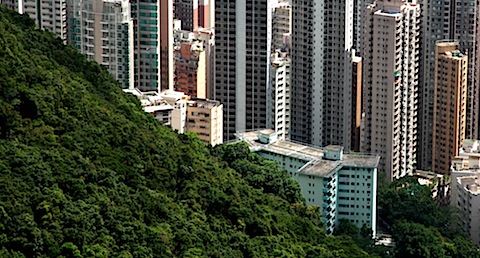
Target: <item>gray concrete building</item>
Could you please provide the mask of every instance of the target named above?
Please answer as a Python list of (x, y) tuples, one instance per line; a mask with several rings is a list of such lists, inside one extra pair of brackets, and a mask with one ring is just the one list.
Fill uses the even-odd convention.
[(267, 113), (267, 93), (269, 82), (268, 68), (270, 64), (272, 13), (272, 0), (216, 0), (215, 5), (215, 51), (215, 85), (212, 92), (212, 98), (221, 102), (224, 106), (224, 140), (233, 140), (235, 131), (243, 131), (266, 127)]
[(346, 150), (350, 150), (352, 90), (351, 84), (352, 68), (353, 22), (354, 5), (352, 1), (344, 1), (328, 2), (317, 0), (292, 0), (292, 94), (291, 127), (290, 136), (292, 140), (322, 146), (332, 144), (343, 145)]

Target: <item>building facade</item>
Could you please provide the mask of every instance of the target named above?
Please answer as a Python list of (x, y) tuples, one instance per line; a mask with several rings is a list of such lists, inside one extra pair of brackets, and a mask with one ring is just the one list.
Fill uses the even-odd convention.
[(198, 134), (200, 139), (206, 143), (210, 144), (213, 146), (223, 143), (223, 105), (217, 101), (202, 99), (193, 99), (187, 102), (187, 131), (194, 132)]
[(35, 22), (38, 28), (54, 33), (66, 43), (67, 41), (67, 0), (0, 0), (0, 4), (6, 5), (9, 8), (23, 14), (28, 14)]
[(406, 3), (401, 0), (377, 1), (368, 7), (366, 16), (365, 49), (363, 66), (364, 108), (364, 113), (361, 143), (363, 152), (381, 154), (380, 169), (387, 172), (390, 179), (397, 178), (412, 174), (415, 166), (417, 122), (417, 103), (420, 39), (420, 6), (412, 3)]
[(68, 19), (69, 23), (68, 36), (68, 43), (74, 46), (90, 60), (93, 60), (107, 67), (110, 73), (121, 83), (123, 88), (134, 88), (133, 76), (134, 72), (133, 33), (133, 22), (130, 16), (130, 5), (128, 0), (104, 0), (100, 1), (88, 0), (68, 1)]
[(184, 92), (188, 95), (194, 97), (203, 98), (207, 98), (207, 57), (204, 42), (196, 38), (194, 33), (186, 31), (175, 31), (175, 67), (174, 90)]
[(460, 52), (458, 42), (444, 41), (437, 41), (436, 46), (435, 79), (434, 80), (435, 87), (434, 94), (434, 115), (432, 151), (432, 171), (441, 174), (449, 174), (452, 158), (458, 155), (458, 151), (465, 137), (466, 121), (467, 83), (468, 57)]
[(361, 133), (362, 111), (362, 101), (363, 95), (362, 86), (363, 82), (362, 73), (363, 75), (362, 66), (362, 58), (358, 56), (354, 56), (352, 60), (352, 104), (351, 117), (352, 119), (350, 123), (351, 125), (351, 150), (354, 151), (359, 152), (361, 148)]
[(174, 18), (180, 20), (181, 24), (182, 30), (190, 31), (192, 32), (199, 27), (206, 28), (210, 28), (214, 27), (214, 0), (174, 0)]
[(323, 146), (331, 144), (343, 145), (349, 151), (351, 147), (350, 137), (351, 131), (352, 89), (351, 85), (352, 67), (353, 21), (353, 1), (326, 2), (315, 0), (293, 0), (292, 6), (292, 119), (290, 136), (292, 140)]
[(273, 6), (272, 27), (272, 49), (274, 50), (282, 48), (286, 48), (291, 49), (291, 41), (290, 36), (291, 38), (292, 24), (292, 14), (290, 0), (279, 0), (277, 4)]
[(199, 25), (199, 0), (174, 0), (174, 18), (180, 20), (181, 24), (182, 30), (191, 31), (195, 30)]
[(305, 198), (308, 205), (314, 205), (320, 207), (327, 232), (331, 234), (340, 219), (346, 219), (360, 228), (365, 225), (372, 229), (374, 237), (376, 233), (376, 208), (377, 170), (379, 159), (378, 155), (344, 154), (343, 147), (333, 145), (322, 148), (312, 147), (288, 141), (279, 140), (273, 130), (257, 131), (237, 134), (237, 138), (247, 143), (253, 151), (263, 157), (278, 163), (281, 168), (287, 170), (294, 179), (299, 183), (302, 194)]
[(468, 97), (467, 95), (466, 138), (478, 139), (479, 135), (479, 110), (480, 87), (479, 56), (480, 52), (479, 45), (480, 36), (478, 30), (480, 13), (479, 2), (476, 0), (455, 0), (432, 1), (422, 0), (423, 24), (423, 51), (422, 70), (420, 78), (420, 83), (419, 130), (418, 167), (427, 170), (432, 169), (432, 145), (433, 125), (434, 88), (435, 52), (435, 45), (436, 41), (449, 39), (458, 41), (460, 45), (459, 50), (468, 56), (469, 63), (467, 87)]
[(173, 90), (174, 80), (174, 61), (173, 38), (173, 0), (149, 1), (131, 0), (131, 17), (133, 18), (134, 26), (134, 82), (135, 86), (143, 91), (152, 91)]
[(217, 101), (204, 99), (192, 98), (182, 92), (172, 91), (167, 90), (159, 93), (155, 91), (147, 92), (143, 92), (137, 89), (124, 89), (124, 92), (133, 94), (138, 97), (141, 102), (144, 111), (151, 114), (164, 124), (170, 127), (180, 134), (187, 132), (192, 132), (197, 133), (200, 139), (207, 144), (215, 145), (223, 143), (223, 106)]
[(288, 134), (290, 130), (291, 112), (291, 83), (290, 78), (291, 66), (291, 61), (289, 53), (286, 49), (277, 49), (272, 55), (270, 73), (271, 79), (270, 92), (267, 96), (268, 100), (267, 111), (268, 111), (267, 118), (267, 125), (277, 133), (278, 138), (284, 140), (288, 138)]
[(267, 0), (216, 0), (215, 6), (215, 79), (212, 98), (221, 102), (224, 106), (224, 140), (233, 140), (235, 132), (266, 127), (267, 117), (267, 88), (270, 82), (268, 70), (270, 65), (272, 14), (272, 0)]
[(450, 170), (451, 181), (450, 194), (450, 204), (455, 206), (458, 201), (458, 187), (456, 183), (459, 178), (467, 176), (480, 176), (480, 147), (479, 149), (480, 142), (476, 140), (465, 139), (463, 142), (461, 147), (459, 148), (458, 155), (452, 159)]
[(452, 7), (455, 12), (451, 18), (453, 21), (451, 26), (455, 28), (454, 39), (460, 43), (460, 51), (468, 55), (468, 73), (467, 90), (468, 94), (467, 101), (466, 132), (466, 138), (479, 139), (479, 131), (480, 105), (479, 101), (480, 97), (480, 19), (480, 2), (477, 0), (457, 0), (452, 2)]
[(457, 181), (452, 183), (456, 183), (458, 191), (458, 197), (457, 201), (454, 205), (465, 215), (466, 219), (456, 223), (461, 223), (467, 233), (472, 241), (478, 246), (480, 246), (480, 215), (478, 211), (480, 210), (480, 178), (477, 174), (476, 176), (466, 176), (457, 178)]

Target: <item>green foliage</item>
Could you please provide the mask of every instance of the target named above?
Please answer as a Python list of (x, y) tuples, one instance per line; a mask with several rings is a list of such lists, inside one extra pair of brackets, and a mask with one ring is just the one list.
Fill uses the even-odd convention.
[(463, 219), (458, 210), (452, 207), (436, 204), (434, 200), (431, 196), (431, 190), (429, 186), (419, 185), (417, 177), (406, 177), (379, 188), (379, 205), (381, 208), (379, 212), (380, 216), (388, 225), (392, 226), (393, 236), (396, 243), (396, 257), (480, 257), (480, 251), (471, 241), (467, 239), (465, 233), (458, 222)]
[(360, 235), (360, 229), (354, 224), (349, 221), (350, 220), (341, 219), (339, 222), (338, 226), (335, 227), (333, 234), (338, 236), (342, 235), (349, 236), (353, 238), (358, 238)]
[[(304, 205), (297, 184), (273, 163), (252, 154), (243, 146), (224, 146), (213, 149), (217, 157), (211, 155), (210, 150), (193, 134), (178, 135), (141, 110), (138, 100), (134, 96), (123, 94), (118, 83), (98, 64), (88, 61), (73, 48), (65, 45), (51, 34), (35, 30), (32, 20), (0, 7), (0, 119), (0, 257), (276, 257), (370, 257), (350, 239), (326, 237), (318, 209)], [(235, 153), (231, 148), (239, 148)]]
[(267, 160), (256, 154), (250, 151), (248, 145), (244, 142), (235, 144), (216, 146), (213, 152), (214, 155), (227, 162), (229, 166), (239, 172), (248, 183), (255, 188), (260, 189), (266, 193), (271, 193), (281, 197), (290, 203), (305, 202), (304, 198), (301, 194), (299, 186), (296, 180), (292, 179), (286, 170), (282, 170), (274, 161)]

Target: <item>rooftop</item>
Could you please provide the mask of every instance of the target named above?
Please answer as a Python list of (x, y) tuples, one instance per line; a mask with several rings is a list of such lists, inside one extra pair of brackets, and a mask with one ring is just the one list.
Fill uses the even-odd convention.
[(191, 100), (187, 102), (187, 105), (190, 107), (196, 107), (210, 109), (220, 106), (222, 104), (218, 101), (214, 100), (203, 99), (197, 98), (192, 98)]
[(323, 176), (327, 176), (345, 167), (350, 167), (369, 168), (378, 167), (379, 157), (380, 156), (368, 155), (344, 154), (342, 160), (317, 160), (308, 164), (299, 171), (299, 173), (308, 175)]
[(294, 142), (286, 140), (276, 140), (275, 142), (266, 144), (260, 142), (258, 137), (259, 133), (267, 134), (273, 132), (273, 130), (262, 130), (260, 131), (251, 131), (236, 134), (238, 140), (246, 142), (252, 151), (270, 152), (279, 154), (304, 160), (308, 162), (299, 172), (303, 174), (321, 176), (325, 176), (330, 174), (345, 166), (352, 167), (378, 167), (380, 157), (378, 155), (350, 154), (344, 154), (342, 160), (328, 160), (322, 159), (327, 151), (339, 151), (343, 150), (343, 146), (330, 145), (326, 147), (322, 148)]
[(458, 183), (462, 185), (467, 191), (473, 194), (479, 194), (480, 192), (480, 179), (476, 176), (464, 176), (466, 177), (461, 177), (457, 178)]

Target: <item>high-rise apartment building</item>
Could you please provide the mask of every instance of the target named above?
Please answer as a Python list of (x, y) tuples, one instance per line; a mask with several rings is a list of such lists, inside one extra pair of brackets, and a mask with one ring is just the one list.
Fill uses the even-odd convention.
[(351, 125), (351, 150), (354, 151), (359, 152), (361, 148), (361, 134), (362, 108), (362, 92), (363, 94), (362, 87), (363, 82), (362, 75), (363, 74), (362, 67), (362, 58), (358, 56), (354, 56), (352, 60), (352, 103), (351, 107), (352, 119), (350, 123)]
[(188, 31), (193, 31), (199, 27), (208, 28), (214, 27), (214, 0), (174, 0), (174, 18), (180, 20), (182, 29)]
[(477, 140), (465, 139), (462, 144), (458, 151), (458, 155), (452, 159), (449, 176), (451, 177), (450, 192), (450, 205), (456, 206), (458, 199), (458, 193), (459, 187), (456, 183), (459, 178), (464, 177), (476, 176), (480, 176), (480, 156), (478, 155), (480, 152), (480, 142)]
[(131, 13), (134, 23), (134, 80), (135, 86), (144, 91), (160, 91), (166, 89), (173, 90), (174, 80), (174, 73), (173, 26), (173, 0), (164, 0), (160, 1), (152, 0), (147, 1), (135, 0), (131, 0)]
[(455, 0), (431, 1), (423, 0), (422, 4), (423, 8), (423, 57), (421, 69), (419, 98), (420, 102), (419, 109), (419, 143), (417, 160), (419, 168), (427, 170), (432, 168), (432, 139), (433, 131), (434, 81), (435, 59), (435, 44), (437, 40), (454, 39), (458, 41), (460, 45), (459, 50), (467, 55), (469, 62), (467, 88), (466, 138), (479, 138), (479, 116), (480, 108), (478, 100), (480, 97), (480, 74), (479, 70), (480, 66), (480, 49), (479, 45), (480, 37), (478, 33), (480, 22), (474, 17), (480, 17), (480, 3), (476, 0)]
[(279, 0), (277, 4), (273, 6), (272, 27), (272, 50), (283, 48), (281, 47), (291, 48), (290, 40), (292, 28), (291, 16), (292, 16), (290, 0)]
[(67, 0), (0, 0), (0, 4), (4, 4), (9, 8), (22, 14), (24, 13), (34, 20), (38, 28), (55, 33), (60, 38), (66, 43), (67, 37), (67, 8), (66, 4)]
[(285, 140), (288, 136), (291, 118), (291, 83), (290, 79), (291, 73), (291, 64), (290, 53), (285, 49), (278, 49), (272, 54), (271, 61), (271, 66), (270, 70), (271, 82), (269, 94), (267, 95), (268, 101), (267, 113), (268, 111), (267, 120), (267, 126), (276, 132), (279, 139)]
[(454, 39), (459, 41), (461, 52), (468, 55), (468, 77), (467, 88), (468, 95), (467, 100), (466, 133), (466, 138), (477, 139), (480, 137), (479, 130), (480, 125), (479, 121), (480, 117), (480, 37), (480, 1), (476, 0), (457, 0), (453, 2), (452, 7), (455, 12), (451, 19), (455, 19), (451, 23), (453, 28), (455, 29), (454, 35)]
[(233, 140), (235, 131), (242, 131), (266, 127), (267, 110), (267, 94), (269, 82), (269, 75), (268, 71), (270, 63), (272, 14), (272, 0), (216, 0), (215, 5), (215, 85), (211, 96), (224, 105), (224, 140)]
[(121, 83), (123, 88), (134, 88), (133, 76), (134, 72), (133, 33), (133, 22), (130, 16), (130, 5), (128, 0), (69, 0), (68, 3), (68, 43), (76, 47), (82, 53), (86, 55), (89, 60), (93, 60), (107, 67), (110, 73)]
[(0, 4), (1, 4), (12, 10), (16, 11), (22, 14), (24, 13), (24, 9), (23, 7), (24, 3), (23, 2), (25, 1), (19, 0), (0, 0)]
[(433, 172), (447, 175), (450, 171), (450, 166), (452, 158), (458, 155), (458, 151), (465, 137), (466, 117), (468, 57), (460, 52), (458, 42), (444, 41), (437, 41), (436, 46), (436, 55), (434, 85), (435, 85), (434, 96), (434, 118), (432, 142), (432, 168)]
[(480, 158), (479, 154), (480, 150), (479, 146), (480, 142), (475, 140), (465, 139), (459, 151), (459, 155), (452, 160), (451, 173), (450, 196), (450, 205), (458, 208), (464, 215), (460, 221), (452, 221), (452, 223), (460, 223), (465, 229), (470, 238), (475, 244), (480, 246), (480, 216), (479, 212), (480, 206)]
[(193, 97), (206, 98), (207, 81), (207, 58), (204, 43), (202, 40), (196, 39), (195, 33), (186, 31), (175, 31), (175, 72), (174, 87), (176, 91), (184, 92)]
[(346, 1), (326, 2), (318, 0), (293, 0), (292, 5), (292, 98), (292, 119), (290, 135), (291, 139), (320, 146), (335, 144), (344, 146), (346, 150), (350, 150), (352, 95), (351, 79), (352, 73), (353, 16), (353, 1)]
[(362, 134), (362, 151), (381, 155), (380, 165), (379, 169), (386, 171), (390, 179), (401, 177), (412, 173), (415, 166), (417, 122), (417, 101), (420, 40), (420, 5), (413, 3), (407, 3), (401, 0), (378, 1), (368, 6), (366, 15), (365, 50), (363, 63), (364, 111)]
[(174, 0), (174, 18), (180, 20), (181, 24), (182, 30), (191, 31), (195, 30), (199, 25), (199, 0)]

